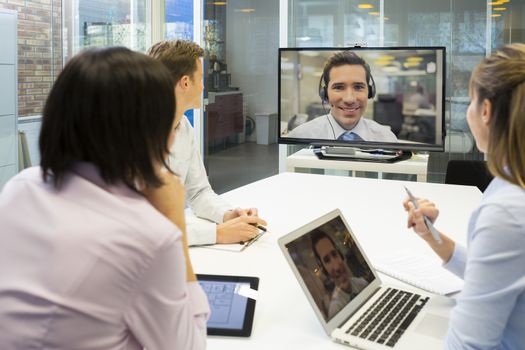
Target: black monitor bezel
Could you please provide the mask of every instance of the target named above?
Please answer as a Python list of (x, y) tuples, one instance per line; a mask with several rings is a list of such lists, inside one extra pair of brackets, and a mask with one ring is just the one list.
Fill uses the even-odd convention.
[[(352, 46), (350, 47), (290, 47), (278, 49), (278, 109), (277, 138), (279, 144), (300, 145), (329, 146), (342, 146), (366, 149), (390, 149), (412, 151), (430, 151), (443, 152), (445, 148), (446, 125), (445, 121), (446, 79), (446, 46), (403, 46), (381, 47), (376, 46), (372, 47)], [(324, 51), (336, 51), (351, 50), (353, 51), (372, 50), (440, 50), (443, 52), (442, 59), (443, 76), (441, 109), (442, 113), (441, 144), (413, 143), (398, 143), (362, 141), (344, 141), (321, 139), (290, 138), (281, 136), (281, 65), (282, 53), (288, 51), (315, 51), (313, 50)]]

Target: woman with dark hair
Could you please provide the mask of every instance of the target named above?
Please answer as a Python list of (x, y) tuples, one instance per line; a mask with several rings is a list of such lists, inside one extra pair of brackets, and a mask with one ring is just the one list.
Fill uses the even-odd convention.
[(439, 212), (433, 203), (420, 198), (418, 210), (408, 199), (403, 203), (408, 213), (408, 226), (424, 239), (446, 264), (443, 266), (464, 279), (464, 287), (452, 312), (446, 343), (446, 349), (522, 349), (525, 345), (525, 125), (525, 44), (513, 44), (502, 47), (485, 59), (475, 68), (470, 81), (470, 91), (471, 101), (467, 111), (467, 121), (480, 151), (487, 155), (489, 170), (495, 177), (485, 191), (480, 206), (471, 216), (468, 231), (468, 250), (458, 245), (446, 235), (440, 232), (442, 244), (435, 242), (424, 221), (424, 215), (435, 222)]
[(162, 64), (147, 56), (124, 48), (106, 48), (86, 51), (69, 60), (51, 89), (44, 110), (40, 138), (41, 166), (25, 170), (9, 181), (0, 196), (0, 342), (2, 349), (140, 349), (202, 349), (206, 343), (206, 322), (209, 312), (207, 300), (194, 275), (187, 248), (184, 217), (184, 190), (177, 177), (167, 170), (166, 159), (173, 140), (173, 127), (175, 112), (174, 86), (170, 74)]

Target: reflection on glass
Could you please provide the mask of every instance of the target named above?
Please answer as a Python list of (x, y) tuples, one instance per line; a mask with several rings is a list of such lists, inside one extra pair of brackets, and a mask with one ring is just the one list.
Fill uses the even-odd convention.
[(71, 13), (71, 17), (66, 18), (66, 45), (64, 56), (67, 60), (83, 48), (105, 46), (125, 46), (134, 50), (143, 51), (147, 49), (149, 37), (149, 28), (146, 18), (146, 11), (149, 1), (145, 0), (80, 0), (76, 1), (64, 1), (65, 13)]

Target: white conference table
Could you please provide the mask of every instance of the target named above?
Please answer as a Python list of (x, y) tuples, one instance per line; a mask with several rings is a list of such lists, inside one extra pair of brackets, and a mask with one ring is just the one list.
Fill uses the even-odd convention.
[[(404, 184), (417, 196), (430, 198), (440, 208), (440, 214), (436, 227), (462, 243), (466, 241), (467, 226), (470, 214), (481, 201), (481, 193), (476, 187), (335, 176), (292, 173), (282, 173), (227, 192), (221, 196), (237, 207), (257, 207), (261, 217), (268, 221), (268, 233), (243, 252), (232, 252), (201, 248), (191, 248), (190, 253), (195, 273), (256, 276), (260, 278), (259, 290), (251, 338), (208, 337), (208, 349), (273, 349), (344, 349), (326, 335), (277, 244), (278, 238), (335, 208), (340, 208), (369, 258), (394, 250), (408, 249), (430, 250), (412, 231), (406, 228), (406, 214), (401, 206), (405, 195)], [(392, 284), (404, 284), (381, 274), (382, 280)]]

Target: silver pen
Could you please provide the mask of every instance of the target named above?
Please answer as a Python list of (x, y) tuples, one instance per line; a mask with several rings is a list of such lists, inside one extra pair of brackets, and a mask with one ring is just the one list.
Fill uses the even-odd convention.
[[(423, 216), (425, 224), (431, 233), (433, 237), (438, 244), (442, 244), (443, 243), (439, 233), (435, 228), (432, 223), (430, 219), (426, 216)], [(413, 195), (408, 189), (406, 186), (405, 189), (408, 195), (410, 200), (414, 206), (415, 209), (419, 209), (419, 206), (416, 199)]]

